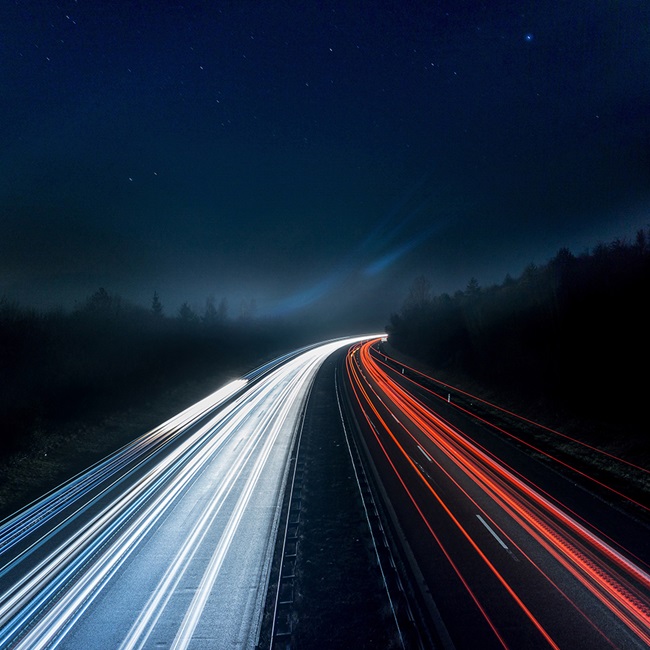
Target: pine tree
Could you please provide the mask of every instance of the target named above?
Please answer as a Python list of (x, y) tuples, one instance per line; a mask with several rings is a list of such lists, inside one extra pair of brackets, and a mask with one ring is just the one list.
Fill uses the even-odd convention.
[(178, 313), (180, 320), (186, 323), (195, 322), (199, 320), (197, 315), (187, 302), (184, 302), (179, 309)]
[(157, 291), (154, 291), (151, 308), (153, 313), (156, 317), (162, 317), (163, 313), (163, 306), (158, 295)]

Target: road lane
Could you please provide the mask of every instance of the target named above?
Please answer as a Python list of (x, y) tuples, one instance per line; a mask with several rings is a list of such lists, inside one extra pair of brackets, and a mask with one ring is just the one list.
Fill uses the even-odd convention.
[(254, 375), (252, 382), (235, 384), (156, 430), (5, 522), (0, 529), (0, 589), (0, 647), (41, 648), (146, 647), (254, 647), (257, 638), (289, 454), (298, 419), (316, 371), (329, 354), (353, 340), (339, 340), (292, 355)]
[(607, 538), (564, 503), (571, 495), (547, 493), (510, 464), (435, 413), (405, 387), (399, 372), (384, 366), (380, 355), (371, 355), (371, 344), (363, 344), (348, 356), (348, 374), (358, 415), (372, 457), (390, 499), (394, 500), (401, 526), (457, 647), (466, 647), (498, 647), (643, 648), (650, 642), (650, 579), (646, 567), (624, 549)]

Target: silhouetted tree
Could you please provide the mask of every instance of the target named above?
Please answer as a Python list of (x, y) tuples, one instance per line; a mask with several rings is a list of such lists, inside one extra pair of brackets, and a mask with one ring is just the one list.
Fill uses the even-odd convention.
[(217, 310), (215, 306), (215, 301), (214, 296), (209, 296), (206, 300), (203, 314), (201, 318), (202, 323), (207, 326), (212, 326), (216, 324), (217, 320)]
[(404, 304), (405, 309), (420, 309), (428, 306), (431, 300), (431, 285), (429, 280), (424, 275), (420, 275), (414, 279), (410, 287), (409, 292)]
[(190, 306), (186, 301), (181, 306), (178, 311), (178, 315), (180, 320), (185, 323), (189, 323), (198, 322), (199, 319), (196, 313)]
[(240, 304), (240, 310), (239, 321), (249, 321), (254, 318), (257, 307), (255, 299), (248, 300), (242, 300)]
[(648, 245), (646, 233), (641, 229), (637, 231), (635, 242), (636, 248), (638, 252), (642, 255), (646, 253), (648, 249)]
[(101, 287), (88, 298), (83, 305), (82, 310), (89, 314), (104, 317), (113, 317), (118, 315), (122, 312), (123, 306), (123, 301), (118, 295), (110, 294), (105, 288)]
[(158, 293), (155, 291), (153, 295), (151, 307), (152, 313), (153, 311), (154, 316), (158, 317), (162, 317), (163, 313), (163, 306), (160, 300)]
[(390, 341), (396, 348), (442, 368), (450, 368), (517, 393), (526, 392), (535, 399), (555, 400), (588, 416), (597, 408), (599, 414), (626, 418), (633, 423), (641, 417), (631, 404), (643, 404), (642, 382), (625, 382), (626, 407), (621, 409), (611, 393), (611, 379), (628, 376), (630, 364), (645, 369), (650, 365), (650, 352), (645, 343), (650, 326), (647, 297), (650, 293), (650, 248), (646, 232), (641, 231), (632, 245), (619, 238), (610, 244), (601, 244), (577, 257), (564, 247), (546, 265), (529, 264), (517, 279), (507, 276), (502, 284), (484, 289), (472, 278), (464, 291), (458, 291), (452, 296), (430, 297), (430, 287), (423, 276), (413, 284), (400, 313), (392, 314), (387, 329)]
[(478, 280), (473, 276), (469, 281), (466, 287), (465, 292), (466, 297), (473, 299), (477, 298), (480, 294), (481, 290)]

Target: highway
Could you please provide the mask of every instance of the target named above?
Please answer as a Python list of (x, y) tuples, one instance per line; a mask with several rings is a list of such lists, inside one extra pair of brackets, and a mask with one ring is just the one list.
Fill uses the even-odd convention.
[[(432, 380), (386, 355), (377, 336), (327, 342), (295, 351), (237, 379), (34, 502), (0, 524), (0, 648), (255, 648), (258, 643), (291, 453), (318, 370), (334, 351), (348, 348), (338, 383), (326, 381), (329, 404), (345, 404), (346, 418), (356, 422), (359, 447), (383, 513), (387, 538), (395, 547), (426, 647), (450, 650), (504, 648), (634, 649), (650, 647), (650, 531), (645, 523), (603, 497), (609, 486), (596, 483), (598, 494), (584, 487), (589, 478), (576, 469), (579, 481), (549, 453), (544, 464), (506, 431), (493, 432), (486, 422), (445, 398), (447, 387), (431, 392)], [(648, 471), (629, 463), (629, 471), (648, 475)], [(627, 499), (641, 513), (648, 507)], [(628, 499), (615, 489), (612, 497)], [(338, 405), (331, 418), (340, 420)]]
[(417, 585), (422, 611), (426, 611), (433, 645), (443, 648), (615, 648), (650, 648), (650, 531), (641, 519), (626, 514), (572, 479), (566, 467), (557, 472), (551, 460), (542, 463), (502, 435), (494, 435), (481, 423), (425, 389), (426, 383), (382, 352), (377, 341), (357, 344), (347, 355), (346, 366), (350, 401), (381, 491), (393, 514), (391, 524), (412, 569), (411, 581)]
[(254, 648), (258, 638), (291, 447), (316, 371), (331, 353), (360, 339), (347, 339), (314, 346), (292, 353), (232, 383), (128, 445), (3, 522), (0, 528), (0, 648), (124, 648)]

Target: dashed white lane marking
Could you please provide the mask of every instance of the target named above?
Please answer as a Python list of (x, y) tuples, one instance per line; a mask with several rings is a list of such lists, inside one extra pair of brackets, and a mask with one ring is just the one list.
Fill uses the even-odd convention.
[(480, 513), (476, 515), (479, 520), (491, 534), (499, 543), (505, 550), (509, 551), (508, 547), (495, 532), (489, 525), (481, 516)]

